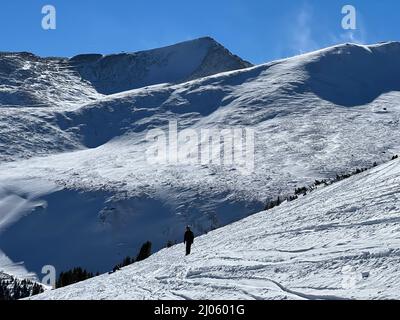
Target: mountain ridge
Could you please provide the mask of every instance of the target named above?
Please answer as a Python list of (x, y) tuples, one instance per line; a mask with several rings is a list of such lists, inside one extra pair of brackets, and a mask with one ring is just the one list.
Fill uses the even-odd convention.
[[(213, 39), (205, 37), (160, 48), (130, 53), (124, 53), (104, 55), (96, 54), (87, 54), (75, 56), (71, 58), (53, 57), (41, 57), (28, 52), (0, 52), (0, 108), (16, 106), (25, 107), (33, 106), (62, 107), (68, 106), (72, 108), (79, 104), (100, 98), (105, 94), (117, 93), (146, 86), (168, 82), (180, 82), (225, 71), (249, 67), (251, 64), (239, 58)], [(211, 64), (210, 59), (216, 62)]]

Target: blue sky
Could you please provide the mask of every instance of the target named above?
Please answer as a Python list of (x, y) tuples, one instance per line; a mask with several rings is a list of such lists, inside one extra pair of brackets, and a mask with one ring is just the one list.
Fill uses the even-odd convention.
[[(399, 16), (400, 12), (400, 1), (396, 0), (258, 0), (148, 0), (144, 1), (128, 0), (114, 0), (110, 1), (94, 0), (2, 0), (0, 4), (0, 51), (28, 51), (44, 56), (72, 56), (79, 53), (97, 52), (106, 54), (118, 52), (143, 50), (166, 45), (207, 35), (213, 37), (233, 52), (254, 63), (259, 63), (289, 56), (342, 42), (372, 43), (390, 40), (400, 40)], [(354, 33), (341, 29), (342, 7), (347, 4), (352, 4), (357, 10), (357, 29)], [(57, 11), (57, 30), (43, 30), (41, 26), (42, 15), (41, 10), (45, 4), (54, 5)]]

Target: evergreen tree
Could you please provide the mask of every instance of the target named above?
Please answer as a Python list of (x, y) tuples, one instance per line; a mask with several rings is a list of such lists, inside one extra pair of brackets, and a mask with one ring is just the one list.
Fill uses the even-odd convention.
[(149, 240), (142, 245), (142, 246), (138, 255), (136, 259), (136, 261), (141, 261), (147, 258), (151, 255), (151, 250), (152, 244)]
[(169, 240), (168, 239), (166, 246), (168, 248), (172, 247), (174, 245), (173, 241)]
[(82, 281), (93, 277), (93, 273), (89, 272), (81, 267), (77, 267), (65, 272), (61, 272), (57, 281), (56, 282), (56, 288), (58, 288), (62, 287)]
[(135, 260), (130, 258), (132, 257), (127, 256), (123, 261), (123, 266), (127, 266), (133, 263), (134, 261)]
[(0, 300), (15, 300), (25, 298), (33, 295), (38, 294), (44, 291), (42, 286), (40, 284), (33, 282), (29, 280), (20, 280), (12, 276), (0, 273)]

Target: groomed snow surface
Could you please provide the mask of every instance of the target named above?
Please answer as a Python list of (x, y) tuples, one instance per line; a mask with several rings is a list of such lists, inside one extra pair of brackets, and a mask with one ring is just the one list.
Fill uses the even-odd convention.
[(110, 275), (104, 275), (70, 286), (36, 296), (32, 299), (400, 299), (400, 269), (400, 161), (396, 160), (316, 191), (295, 201), (284, 204), (271, 210), (259, 213), (195, 239), (192, 255), (185, 257), (182, 244), (161, 251), (142, 262), (136, 263)]

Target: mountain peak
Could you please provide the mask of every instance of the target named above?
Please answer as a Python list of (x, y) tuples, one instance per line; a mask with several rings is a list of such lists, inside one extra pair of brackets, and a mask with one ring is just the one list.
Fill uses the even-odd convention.
[(111, 94), (156, 84), (165, 83), (179, 83), (194, 79), (208, 76), (223, 72), (251, 67), (252, 64), (233, 54), (211, 37), (204, 37), (159, 48), (131, 53), (124, 53), (108, 55), (90, 54), (75, 56), (68, 61), (83, 78), (91, 83), (99, 93)]

